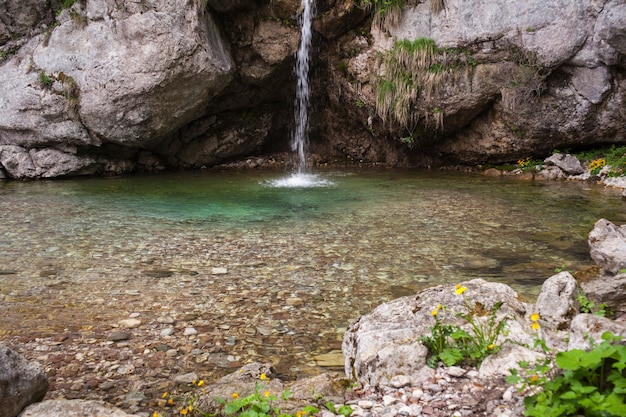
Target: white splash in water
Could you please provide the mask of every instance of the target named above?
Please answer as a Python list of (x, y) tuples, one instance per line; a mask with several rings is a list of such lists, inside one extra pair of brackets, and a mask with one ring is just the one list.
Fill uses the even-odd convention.
[(295, 128), (292, 140), (292, 150), (297, 153), (298, 158), (297, 173), (302, 174), (307, 172), (307, 164), (306, 159), (308, 148), (308, 133), (309, 117), (308, 112), (310, 91), (309, 90), (309, 71), (310, 51), (312, 35), (312, 22), (314, 11), (314, 0), (302, 0), (302, 7), (303, 11), (300, 18), (301, 30), (301, 36), (299, 48), (297, 54), (297, 61), (295, 71), (297, 78), (297, 87), (295, 107)]
[(319, 177), (318, 175), (312, 174), (298, 173), (290, 176), (269, 181), (267, 183), (270, 187), (283, 188), (310, 188), (319, 187), (334, 186), (333, 182)]

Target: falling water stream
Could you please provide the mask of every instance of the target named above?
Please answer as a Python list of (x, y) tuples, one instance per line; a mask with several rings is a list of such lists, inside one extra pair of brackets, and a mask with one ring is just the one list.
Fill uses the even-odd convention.
[(312, 22), (314, 14), (314, 0), (302, 0), (302, 12), (300, 17), (301, 35), (300, 43), (297, 53), (296, 65), (294, 70), (297, 80), (296, 96), (294, 108), (295, 125), (291, 145), (297, 159), (295, 172), (290, 176), (272, 180), (267, 184), (273, 187), (290, 188), (307, 188), (333, 185), (330, 181), (309, 172), (307, 163), (310, 89), (309, 85), (312, 31)]
[(306, 158), (308, 143), (308, 127), (309, 117), (308, 113), (309, 107), (309, 95), (310, 97), (309, 85), (310, 52), (312, 36), (312, 20), (314, 12), (314, 7), (313, 0), (302, 0), (302, 13), (300, 18), (301, 32), (301, 37), (298, 51), (295, 71), (297, 78), (297, 86), (295, 108), (295, 128), (292, 140), (292, 150), (297, 153), (298, 161), (296, 174), (307, 174), (307, 163)]

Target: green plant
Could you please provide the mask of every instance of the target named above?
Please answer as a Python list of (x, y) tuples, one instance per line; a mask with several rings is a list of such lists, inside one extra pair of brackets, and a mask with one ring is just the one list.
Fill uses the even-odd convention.
[(39, 74), (39, 79), (40, 85), (44, 88), (49, 88), (53, 85), (55, 80), (52, 76), (48, 76), (45, 72), (44, 70), (41, 70)]
[(588, 351), (576, 349), (557, 354), (552, 365), (548, 359), (535, 367), (522, 367), (522, 373), (512, 370), (508, 382), (521, 384), (520, 391), (528, 391), (531, 395), (524, 397), (525, 415), (530, 416), (545, 417), (572, 416), (582, 414), (589, 417), (612, 416), (626, 416), (626, 346), (619, 344), (621, 337), (605, 332), (602, 336), (602, 342)]
[(86, 16), (74, 10), (70, 10), (70, 17), (77, 27), (82, 29), (86, 27), (88, 23), (88, 20)]
[(359, 0), (359, 5), (368, 9), (372, 9), (373, 17), (373, 25), (382, 30), (390, 30), (398, 25), (400, 20), (402, 11), (408, 0)]
[[(449, 58), (449, 53), (439, 48), (433, 39), (425, 38), (420, 38), (413, 41), (404, 39), (396, 42), (393, 48), (380, 56), (377, 62), (378, 72), (382, 75), (375, 86), (376, 92), (376, 108), (378, 116), (385, 122), (392, 122), (412, 133), (415, 129), (417, 123), (422, 117), (427, 124), (433, 114), (431, 110), (434, 106), (432, 102), (433, 97), (439, 96), (442, 85), (447, 79), (453, 75), (457, 60)], [(435, 129), (440, 129), (443, 125), (443, 111), (435, 114)], [(418, 105), (423, 109), (417, 112)]]
[(362, 108), (366, 105), (365, 104), (362, 100), (358, 99), (357, 98), (356, 104), (357, 108)]
[(626, 172), (626, 146), (619, 146), (613, 145), (607, 148), (603, 148), (582, 152), (576, 154), (577, 158), (587, 163), (591, 174), (596, 175), (602, 170), (609, 177), (623, 176)]
[(591, 174), (596, 176), (607, 163), (605, 158), (599, 158), (592, 160), (589, 164), (589, 169)]
[(351, 415), (353, 411), (352, 407), (348, 405), (343, 405), (338, 408), (336, 408), (334, 404), (330, 401), (325, 403), (325, 407), (332, 413), (336, 415), (341, 415), (347, 417)]
[(601, 303), (596, 306), (596, 305), (593, 301), (589, 300), (584, 291), (580, 290), (577, 295), (577, 299), (580, 305), (580, 312), (583, 313), (592, 314), (600, 316), (605, 317), (612, 315), (612, 313), (608, 305), (609, 304)]
[[(237, 393), (233, 393), (232, 400), (216, 399), (224, 405), (223, 412), (227, 415), (233, 415), (241, 417), (292, 417), (292, 415), (281, 412), (280, 408), (276, 404), (278, 398), (256, 381), (254, 392), (246, 397), (240, 398)], [(320, 410), (316, 407), (308, 404), (295, 414), (295, 417), (301, 417), (305, 415), (312, 415)], [(281, 400), (285, 401), (290, 397), (291, 393), (289, 390), (285, 390), (280, 397)], [(268, 380), (264, 373), (259, 377), (263, 381)]]
[(469, 332), (455, 324), (444, 324), (440, 316), (439, 312), (446, 309), (439, 304), (431, 313), (435, 320), (435, 325), (430, 328), (431, 335), (421, 336), (420, 340), (429, 350), (428, 364), (432, 367), (440, 360), (446, 365), (450, 366), (459, 363), (464, 363), (470, 365), (479, 365), (487, 356), (500, 350), (501, 346), (498, 339), (506, 332), (507, 324), (507, 316), (498, 319), (498, 315), (503, 303), (497, 302), (487, 310), (481, 302), (471, 302), (464, 294), (467, 288), (459, 284), (455, 290), (456, 295), (463, 296), (463, 305), (466, 312), (458, 312), (454, 315), (464, 320), (468, 324)]
[[(535, 169), (537, 166), (541, 166), (543, 163), (540, 161), (531, 159), (530, 157), (526, 157), (526, 158), (518, 160), (517, 163), (517, 167), (523, 170), (523, 171), (527, 171)], [(555, 272), (562, 272), (564, 269), (565, 265), (562, 265), (561, 268), (555, 268)]]

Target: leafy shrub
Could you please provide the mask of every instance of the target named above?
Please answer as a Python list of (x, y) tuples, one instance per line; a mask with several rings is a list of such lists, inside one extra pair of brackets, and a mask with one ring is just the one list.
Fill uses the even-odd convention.
[(507, 382), (520, 385), (519, 391), (528, 394), (524, 399), (525, 416), (548, 417), (573, 416), (581, 414), (587, 417), (626, 417), (626, 346), (619, 344), (622, 338), (605, 331), (602, 335), (602, 342), (588, 351), (576, 349), (553, 355), (543, 339), (536, 338), (534, 346), (540, 346), (549, 356), (532, 365), (526, 362), (519, 362), (522, 371), (511, 369)]
[(432, 334), (420, 337), (420, 341), (429, 349), (428, 366), (435, 367), (440, 359), (447, 366), (463, 363), (469, 365), (479, 365), (487, 356), (500, 350), (501, 346), (498, 342), (499, 337), (506, 331), (507, 323), (507, 316), (498, 320), (497, 315), (502, 306), (503, 302), (498, 302), (488, 309), (481, 303), (468, 300), (463, 294), (468, 289), (458, 284), (455, 290), (456, 295), (463, 296), (465, 312), (461, 312), (454, 314), (469, 324), (469, 332), (454, 324), (444, 324), (439, 313), (446, 309), (439, 304), (431, 313), (435, 320), (435, 325), (430, 328)]

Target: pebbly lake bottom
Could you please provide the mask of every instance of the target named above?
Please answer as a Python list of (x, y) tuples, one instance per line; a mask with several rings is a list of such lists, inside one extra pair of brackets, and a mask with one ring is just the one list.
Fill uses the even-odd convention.
[(231, 372), (242, 364), (253, 361), (272, 362), (282, 378), (291, 379), (342, 368), (341, 342), (345, 326), (381, 303), (434, 285), (480, 278), (510, 284), (524, 298), (533, 301), (543, 281), (559, 267), (574, 271), (593, 265), (587, 245), (588, 232), (601, 217), (618, 224), (626, 223), (626, 205), (617, 190), (575, 181), (532, 181), (445, 172), (390, 170), (317, 171), (326, 182), (319, 187), (274, 187), (272, 181), (283, 176), (280, 172), (234, 172), (200, 171), (108, 178), (88, 178), (54, 181), (0, 183), (0, 313), (0, 340), (45, 367), (53, 382), (48, 397), (101, 398), (132, 411), (148, 411), (152, 400), (171, 384), (172, 376), (193, 371), (206, 380)]

